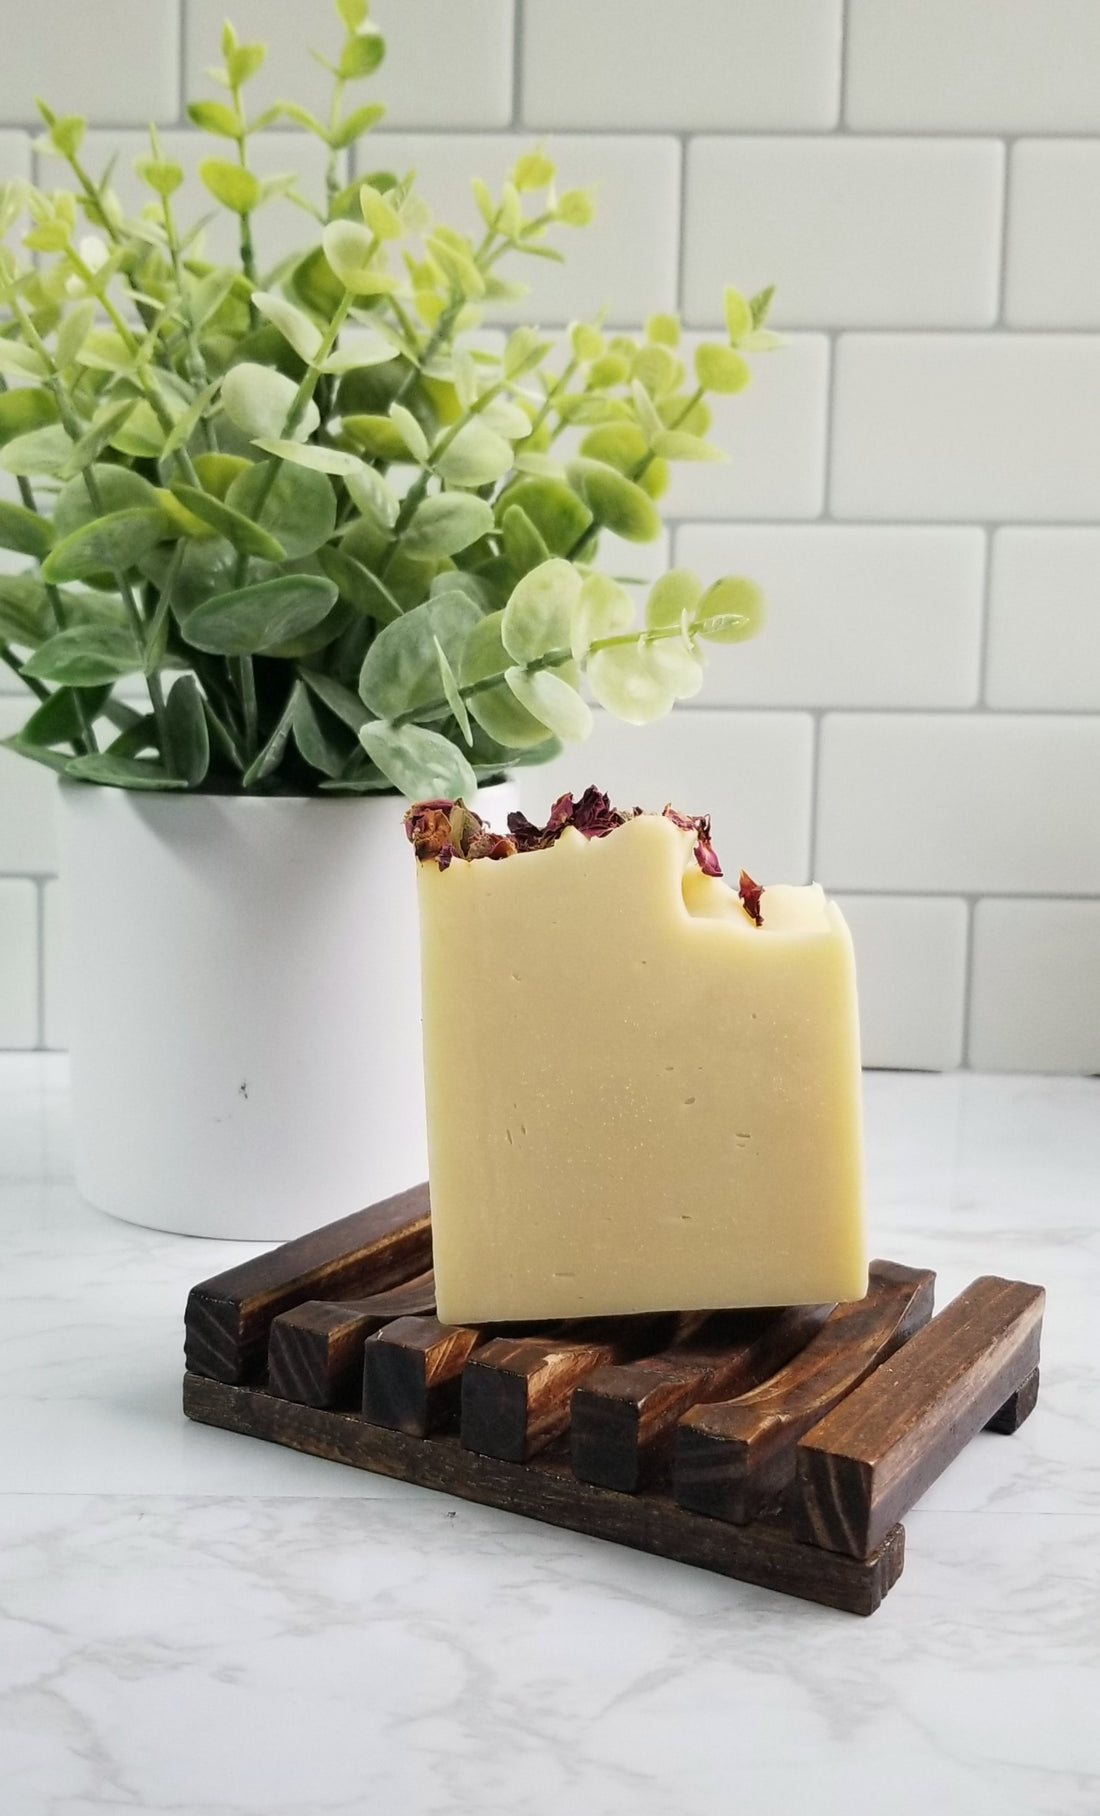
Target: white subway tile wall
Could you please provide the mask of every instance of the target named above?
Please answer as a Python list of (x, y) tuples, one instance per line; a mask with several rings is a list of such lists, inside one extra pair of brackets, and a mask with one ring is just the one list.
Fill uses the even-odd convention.
[[(529, 261), (533, 296), (498, 313), (555, 328), (590, 310), (631, 329), (651, 310), (679, 306), (690, 325), (684, 353), (721, 320), (721, 285), (779, 283), (774, 320), (793, 329), (782, 351), (758, 359), (748, 394), (714, 401), (715, 432), (730, 462), (679, 468), (665, 500), (671, 535), (653, 547), (609, 546), (604, 565), (643, 578), (673, 559), (709, 577), (728, 570), (755, 575), (769, 594), (770, 624), (758, 642), (715, 650), (703, 695), (641, 733), (598, 714), (592, 742), (520, 777), (527, 811), (543, 812), (554, 792), (598, 779), (623, 801), (711, 810), (725, 864), (773, 880), (819, 878), (841, 900), (857, 944), (866, 1064), (931, 1069), (957, 1066), (1100, 1073), (1100, 173), (1100, 6), (1093, 0), (751, 0), (374, 0), (389, 56), (362, 98), (386, 97), (388, 118), (358, 153), (358, 169), (415, 167), (429, 199), (473, 226), (469, 175), (499, 181), (518, 148), (544, 136), (567, 185), (595, 183), (600, 217), (591, 232), (565, 235), (566, 267)], [(223, 13), (272, 47), (255, 105), (290, 94), (318, 112), (327, 104), (327, 76), (303, 51), (331, 43), (329, 10), (288, 0), (43, 0), (21, 8), (0, 68), (0, 178), (35, 170), (47, 186), (64, 179), (56, 162), (33, 151), (36, 94), (89, 115), (88, 163), (119, 153), (119, 184), (151, 118), (190, 169), (210, 148), (187, 125), (184, 100), (209, 95)], [(65, 1010), (52, 776), (0, 750), (0, 1048), (65, 1044)], [(270, 128), (256, 152), (265, 174), (298, 169), (308, 190), (323, 182), (318, 145), (289, 124)], [(261, 257), (273, 261), (310, 230), (307, 217), (284, 203), (262, 224)], [(22, 717), (12, 678), (0, 679), (0, 737)]]

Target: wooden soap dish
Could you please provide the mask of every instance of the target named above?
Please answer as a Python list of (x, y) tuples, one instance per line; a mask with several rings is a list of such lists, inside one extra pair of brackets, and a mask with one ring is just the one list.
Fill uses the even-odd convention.
[(428, 1192), (424, 1185), (282, 1246), (192, 1288), (187, 1305), (184, 1410), (190, 1418), (568, 1528), (854, 1613), (872, 1614), (901, 1573), (905, 1553), (901, 1517), (978, 1431), (1014, 1432), (1036, 1403), (1043, 1288), (993, 1277), (982, 1277), (933, 1317), (933, 1273), (875, 1261), (866, 1299), (835, 1307), (616, 1318), (522, 1328), (446, 1328), (434, 1318)]

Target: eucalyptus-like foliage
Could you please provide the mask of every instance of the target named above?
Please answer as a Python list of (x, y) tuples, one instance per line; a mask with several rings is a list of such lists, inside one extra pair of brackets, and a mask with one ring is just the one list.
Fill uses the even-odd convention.
[[(556, 191), (554, 166), (540, 148), (519, 156), (499, 194), (472, 182), (484, 229), (473, 239), (436, 220), (409, 176), (380, 171), (345, 186), (342, 159), (383, 114), (378, 104), (351, 105), (348, 89), (375, 71), (385, 48), (362, 0), (336, 0), (344, 38), (332, 62), (332, 105), (325, 121), (289, 101), (250, 116), (244, 94), (265, 53), (225, 27), (218, 79), (226, 98), (194, 102), (190, 118), (218, 142), (199, 172), (213, 205), (236, 219), (240, 262), (219, 266), (204, 254), (204, 221), (184, 226), (173, 201), (185, 177), (151, 130), (149, 152), (135, 162), (149, 199), (137, 216), (81, 160), (84, 121), (42, 109), (42, 149), (67, 164), (72, 185), (52, 192), (15, 181), (0, 192), (0, 467), (16, 480), (20, 502), (0, 501), (0, 545), (28, 557), (24, 572), (0, 577), (0, 655), (37, 698), (11, 748), (74, 778), (137, 789), (462, 795), (513, 764), (541, 761), (591, 726), (586, 695), (633, 724), (657, 719), (702, 685), (702, 643), (748, 637), (761, 622), (761, 597), (749, 580), (727, 577), (708, 586), (679, 569), (656, 582), (638, 624), (630, 592), (594, 566), (601, 530), (641, 543), (656, 536), (670, 461), (722, 458), (708, 440), (708, 394), (740, 392), (750, 378), (746, 355), (778, 344), (763, 325), (770, 297), (725, 292), (726, 338), (699, 347), (686, 371), (675, 316), (652, 317), (641, 340), (578, 321), (562, 341), (521, 326), (496, 345), (473, 334), (485, 310), (523, 290), (500, 274), (508, 257), (559, 258), (550, 231), (587, 225), (594, 207), (587, 190)], [(324, 203), (316, 207), (291, 178), (261, 179), (248, 163), (251, 135), (276, 120), (292, 120), (329, 148)], [(267, 271), (257, 269), (252, 219), (275, 195), (299, 204), (313, 231), (304, 250)]]

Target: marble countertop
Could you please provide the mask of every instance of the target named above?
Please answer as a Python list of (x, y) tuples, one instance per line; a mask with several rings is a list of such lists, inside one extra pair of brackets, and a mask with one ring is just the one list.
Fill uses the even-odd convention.
[(752, 1816), (880, 1810), (901, 1816), (1095, 1816), (1100, 1807), (1100, 1406), (1095, 1329), (1100, 1293), (1100, 1080), (869, 1074), (865, 1087), (874, 1251), (939, 1270), (939, 1304), (981, 1272), (1044, 1282), (1049, 1292), (1039, 1409), (1014, 1438), (978, 1437), (907, 1519), (908, 1559), (903, 1577), (875, 1617), (865, 1621), (185, 1421), (179, 1411), (183, 1304), (189, 1284), (257, 1251), (254, 1246), (172, 1237), (114, 1222), (81, 1204), (68, 1176), (66, 1062), (41, 1056), (0, 1056), (0, 1811), (6, 1816), (348, 1816), (373, 1807), (404, 1816), (702, 1816), (733, 1807)]

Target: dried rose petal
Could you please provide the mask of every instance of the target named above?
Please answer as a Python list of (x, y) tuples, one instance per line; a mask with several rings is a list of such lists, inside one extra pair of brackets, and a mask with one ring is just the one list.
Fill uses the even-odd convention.
[(508, 829), (518, 851), (523, 852), (541, 848), (543, 837), (542, 830), (533, 823), (519, 810), (508, 813), (507, 819)]
[(739, 894), (746, 911), (757, 927), (764, 924), (760, 904), (764, 886), (759, 885), (742, 869), (740, 873)]
[(705, 875), (716, 878), (721, 878), (723, 874), (717, 855), (709, 841), (701, 839), (694, 846), (694, 857), (700, 869)]

